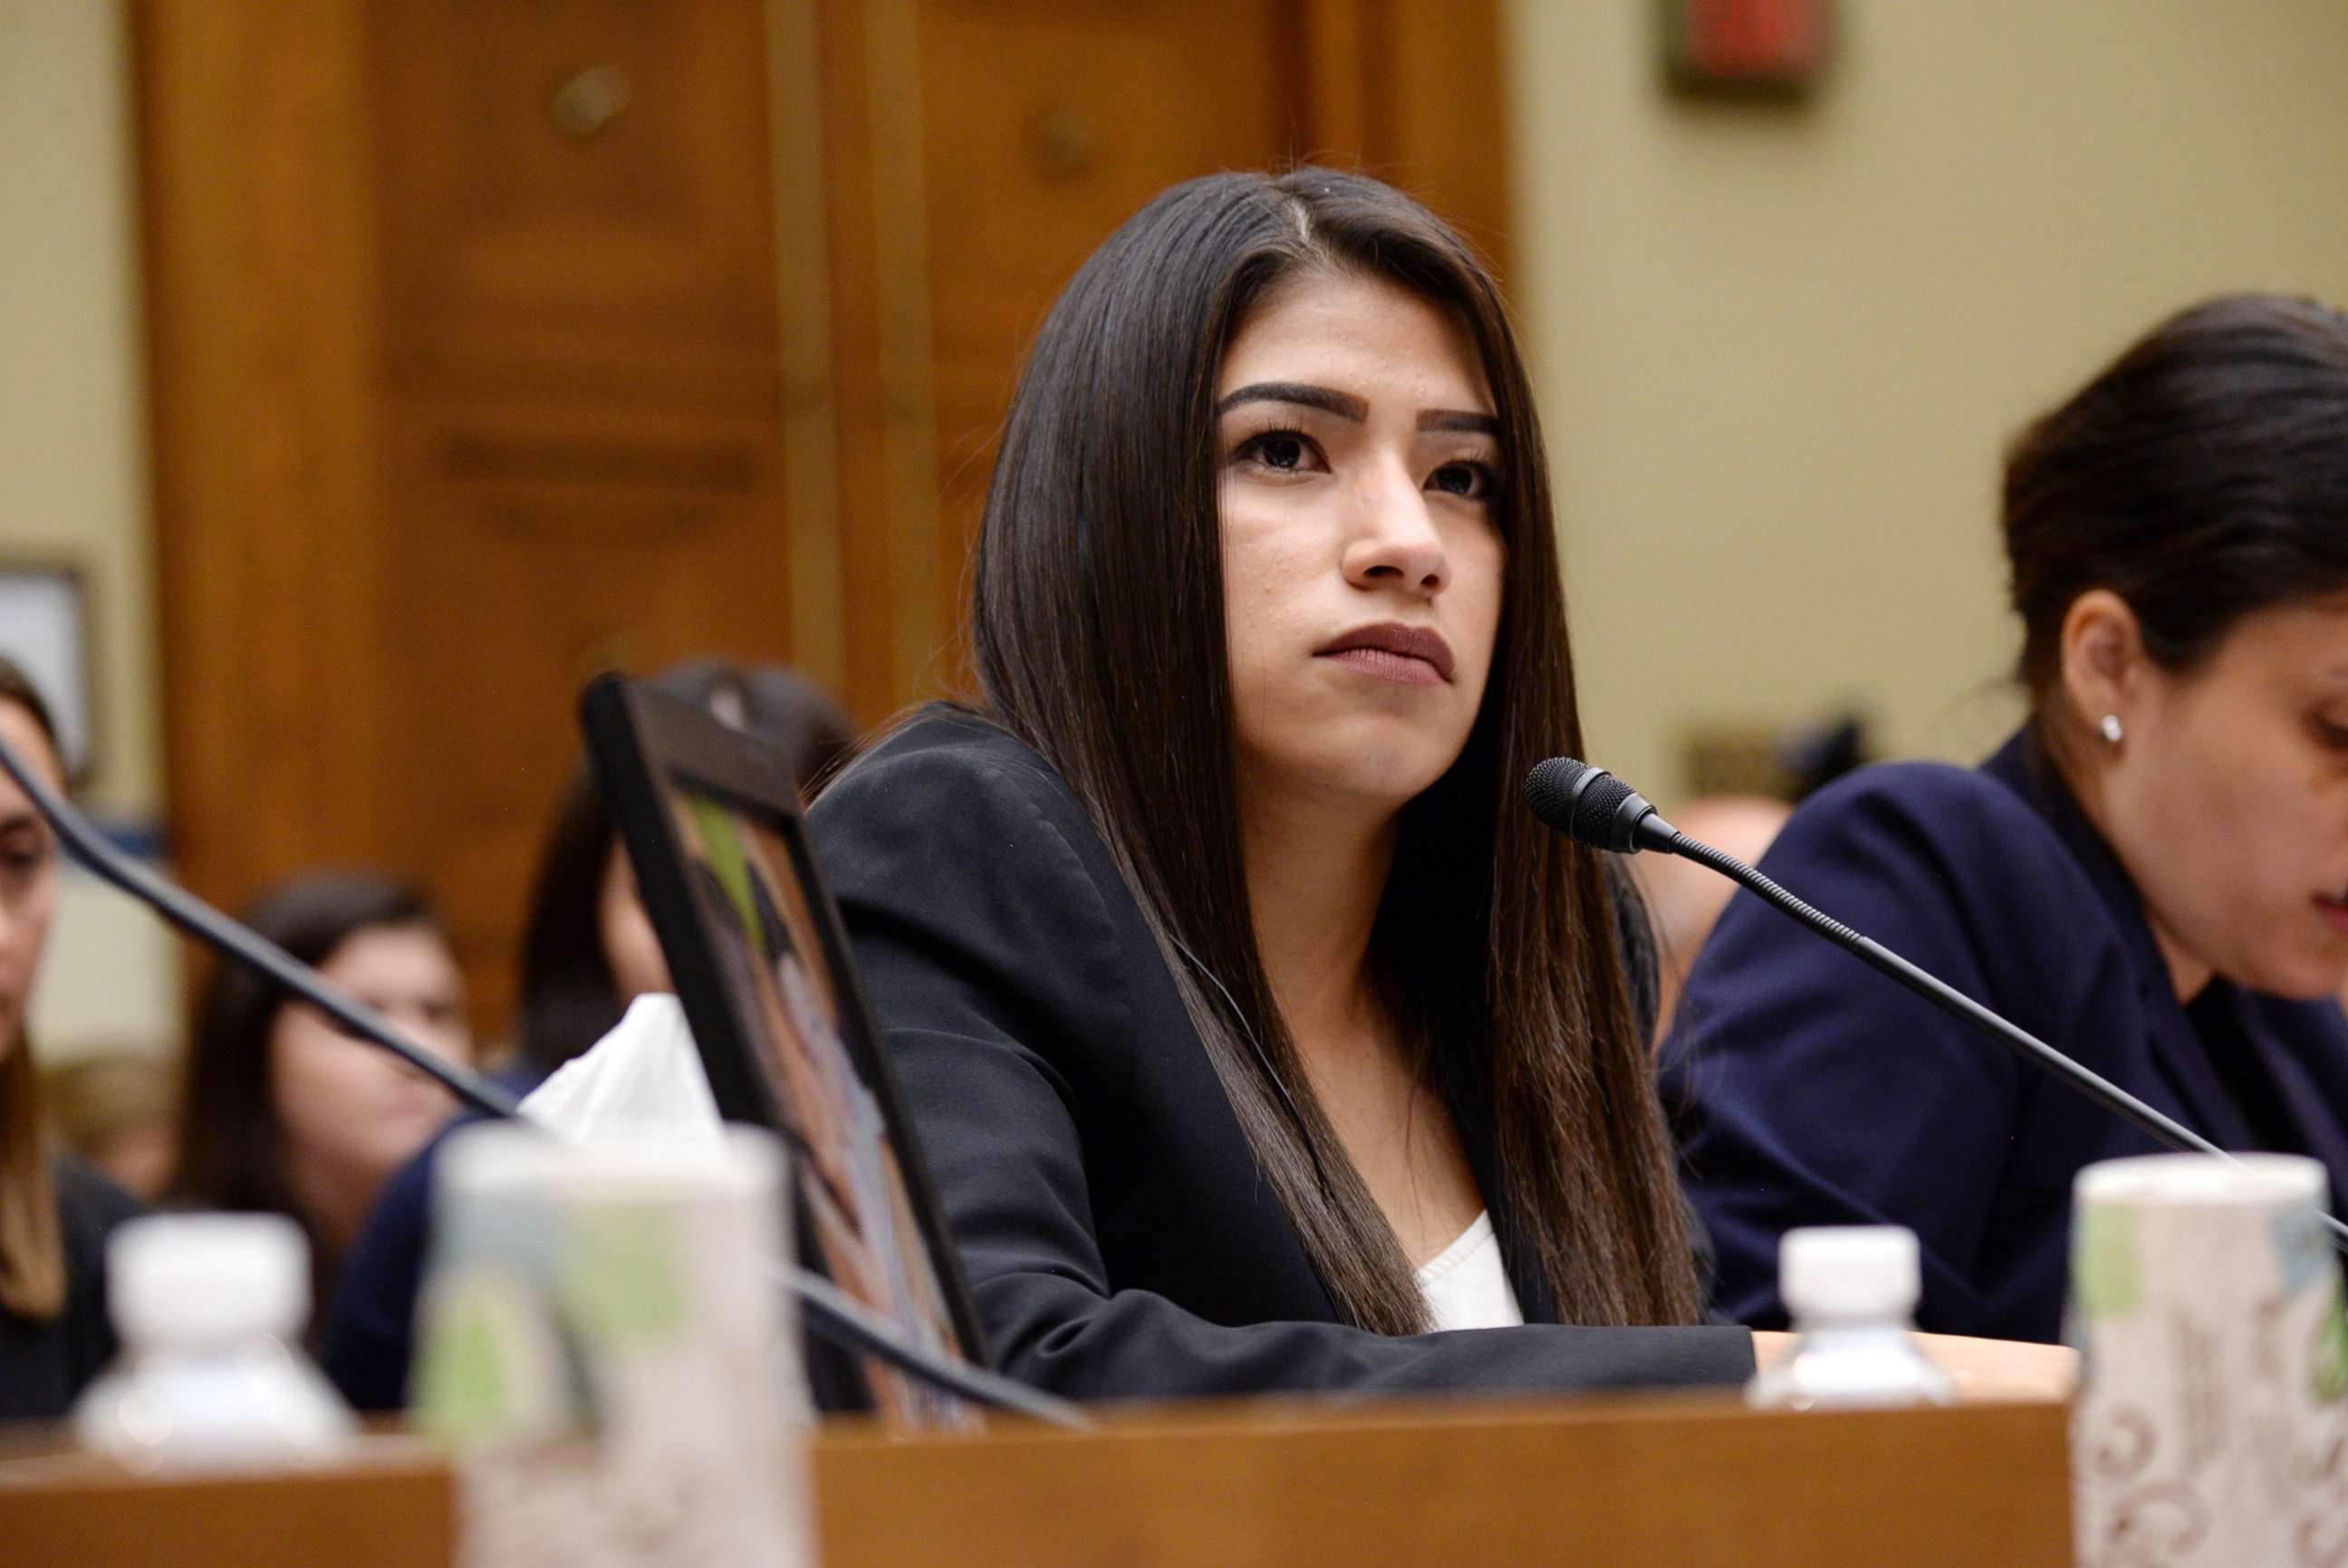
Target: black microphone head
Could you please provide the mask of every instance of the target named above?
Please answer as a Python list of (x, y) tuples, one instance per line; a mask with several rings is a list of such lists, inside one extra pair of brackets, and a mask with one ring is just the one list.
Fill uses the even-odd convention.
[(1605, 770), (1570, 758), (1554, 758), (1540, 763), (1527, 775), (1525, 799), (1538, 820), (1589, 847), (1622, 853), (1635, 852), (1642, 847), (1638, 831), (1640, 820), (1653, 815), (1653, 808), (1634, 790)]

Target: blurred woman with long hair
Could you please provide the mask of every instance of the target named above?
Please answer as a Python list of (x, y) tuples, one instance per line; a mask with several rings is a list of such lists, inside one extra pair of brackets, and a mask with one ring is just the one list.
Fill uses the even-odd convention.
[[(14, 779), (0, 774), (0, 1419), (57, 1418), (112, 1356), (114, 1342), (104, 1303), (104, 1239), (114, 1224), (136, 1212), (133, 1202), (81, 1161), (54, 1152), (46, 1136), (26, 1019), (56, 909), (60, 858), (55, 837)], [(16, 665), (0, 657), (0, 738), (53, 790), (65, 787), (57, 729), (43, 697)]]
[[(206, 987), (186, 1063), (180, 1105), (180, 1156), (166, 1201), (181, 1207), (284, 1213), (301, 1224), (310, 1241), (320, 1302), (328, 1298), (336, 1270), (384, 1185), (455, 1114), (456, 1103), (439, 1085), (367, 1041), (349, 1037), (323, 1015), (242, 965), (222, 962)], [(245, 923), (382, 1015), (414, 1043), (465, 1066), (474, 1058), (461, 975), (436, 914), (419, 892), (373, 874), (320, 874), (294, 878), (264, 892), (242, 915)]]

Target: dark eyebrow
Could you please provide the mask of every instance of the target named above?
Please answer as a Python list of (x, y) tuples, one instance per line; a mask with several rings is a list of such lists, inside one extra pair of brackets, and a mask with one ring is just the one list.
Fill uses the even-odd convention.
[(1314, 408), (1358, 423), (1367, 420), (1368, 406), (1361, 399), (1327, 388), (1309, 385), (1274, 382), (1253, 384), (1239, 388), (1219, 401), (1214, 411), (1219, 418), (1237, 407), (1252, 402), (1277, 402)]
[[(1219, 418), (1237, 407), (1254, 402), (1275, 402), (1315, 408), (1356, 423), (1366, 420), (1369, 407), (1363, 400), (1334, 390), (1307, 384), (1282, 383), (1259, 383), (1241, 387), (1220, 400), (1214, 411)], [(1416, 421), (1417, 428), (1426, 432), (1466, 432), (1497, 437), (1501, 433), (1498, 419), (1489, 415), (1462, 410), (1422, 410)]]

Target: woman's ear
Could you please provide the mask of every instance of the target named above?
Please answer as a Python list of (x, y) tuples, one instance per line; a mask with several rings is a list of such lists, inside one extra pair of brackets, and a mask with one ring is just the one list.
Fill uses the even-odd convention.
[(2138, 619), (2126, 601), (2110, 590), (2098, 588), (2080, 594), (2066, 610), (2059, 636), (2060, 685), (2072, 718), (2085, 731), (2116, 745), (2136, 713), (2148, 664)]

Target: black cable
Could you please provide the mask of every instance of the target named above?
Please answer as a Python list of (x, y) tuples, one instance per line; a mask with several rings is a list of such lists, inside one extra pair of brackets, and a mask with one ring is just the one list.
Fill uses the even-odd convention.
[[(120, 852), (75, 808), (57, 795), (0, 735), (0, 768), (20, 787), (75, 859), (98, 876), (158, 911), (182, 932), (232, 958), (246, 965), (332, 1017), (355, 1036), (394, 1055), (446, 1088), (461, 1100), (495, 1119), (529, 1122), (512, 1096), (499, 1086), (403, 1038), (379, 1014), (337, 989), (308, 965)], [(927, 1383), (984, 1407), (1011, 1410), (1058, 1426), (1079, 1429), (1092, 1424), (1071, 1405), (982, 1368), (945, 1360), (905, 1341), (886, 1320), (862, 1307), (819, 1275), (793, 1264), (778, 1271), (805, 1308), (802, 1316), (810, 1330), (844, 1352), (871, 1355)]]
[(1096, 1424), (1073, 1404), (972, 1364), (934, 1357), (906, 1343), (889, 1322), (855, 1301), (825, 1277), (796, 1265), (777, 1265), (776, 1273), (798, 1299), (808, 1325), (837, 1347), (867, 1353), (929, 1383), (981, 1405), (1012, 1411), (1066, 1429), (1089, 1430)]

